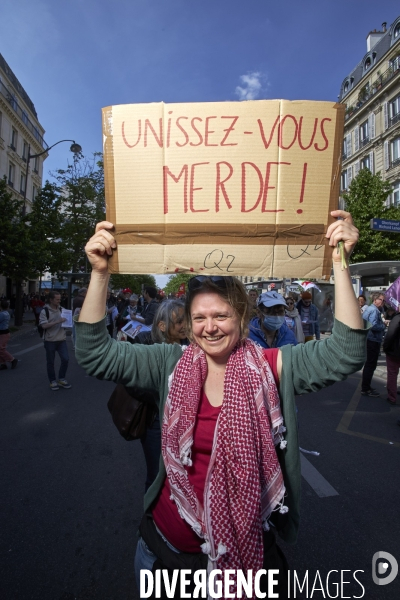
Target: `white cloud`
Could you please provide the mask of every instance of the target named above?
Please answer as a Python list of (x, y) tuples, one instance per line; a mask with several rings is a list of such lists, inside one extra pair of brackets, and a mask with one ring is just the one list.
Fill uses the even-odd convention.
[(242, 85), (237, 86), (235, 90), (235, 94), (239, 97), (239, 100), (253, 100), (257, 98), (262, 90), (262, 82), (266, 77), (260, 72), (252, 72), (245, 75), (240, 75), (240, 80)]

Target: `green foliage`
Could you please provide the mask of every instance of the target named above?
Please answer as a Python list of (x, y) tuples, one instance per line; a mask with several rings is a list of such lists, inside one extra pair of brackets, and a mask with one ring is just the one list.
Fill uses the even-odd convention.
[(105, 219), (105, 201), (103, 164), (100, 153), (95, 153), (91, 162), (82, 155), (75, 155), (73, 162), (65, 169), (57, 170), (53, 175), (57, 183), (57, 190), (60, 200), (62, 219), (60, 237), (65, 248), (65, 257), (66, 264), (62, 269), (77, 272), (82, 267), (86, 267), (86, 260), (84, 249), (87, 240), (93, 235), (96, 223)]
[(183, 283), (187, 284), (187, 282), (194, 276), (190, 274), (178, 273), (179, 274), (172, 275), (169, 279), (164, 289), (165, 294), (169, 294), (178, 292), (180, 284)]
[(380, 173), (374, 175), (367, 169), (362, 169), (352, 181), (348, 192), (343, 195), (346, 208), (352, 215), (354, 222), (360, 233), (359, 241), (351, 258), (351, 263), (386, 260), (400, 260), (400, 234), (388, 232), (373, 231), (370, 227), (370, 220), (374, 218), (393, 220), (400, 220), (400, 209), (395, 207), (386, 208), (385, 203), (392, 190), (390, 183), (383, 181)]
[(140, 294), (142, 288), (142, 284), (154, 287), (156, 287), (156, 282), (154, 276), (150, 275), (140, 275), (118, 274), (112, 274), (110, 280), (110, 287), (114, 290), (118, 290), (127, 288), (131, 289), (133, 293)]
[(0, 179), (0, 256), (1, 274), (20, 282), (35, 275), (33, 250), (29, 234), (29, 228), (26, 224), (26, 219), (22, 216), (23, 206), (23, 202), (13, 197), (8, 191), (6, 179)]
[(29, 232), (32, 245), (33, 258), (36, 272), (41, 275), (47, 271), (53, 273), (62, 272), (68, 270), (68, 251), (65, 242), (61, 238), (63, 222), (63, 214), (61, 210), (62, 203), (62, 199), (57, 193), (57, 187), (47, 181), (45, 185), (38, 193), (32, 205), (32, 211), (25, 217), (30, 227)]

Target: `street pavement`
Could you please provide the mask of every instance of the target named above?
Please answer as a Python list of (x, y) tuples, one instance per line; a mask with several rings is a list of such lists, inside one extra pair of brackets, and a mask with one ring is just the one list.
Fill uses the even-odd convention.
[[(0, 372), (2, 418), (0, 422), (0, 500), (0, 600), (136, 600), (139, 596), (134, 580), (133, 566), (137, 529), (142, 513), (145, 468), (140, 442), (127, 442), (120, 437), (111, 420), (106, 405), (114, 384), (88, 377), (76, 362), (69, 336), (70, 365), (66, 376), (73, 386), (71, 390), (51, 391), (48, 386), (43, 343), (34, 329), (31, 313), (26, 313), (24, 326), (12, 336), (9, 349), (20, 360), (17, 369)], [(399, 474), (400, 442), (400, 406), (392, 407), (386, 402), (385, 377), (382, 358), (380, 369), (374, 383), (382, 398), (368, 398), (360, 396), (360, 372), (323, 391), (298, 398), (300, 447), (320, 454), (302, 453), (302, 489), (301, 526), (297, 544), (292, 546), (279, 542), (287, 557), (291, 569), (302, 583), (308, 572), (308, 592), (291, 592), (290, 598), (362, 597), (371, 600), (397, 600), (400, 596), (400, 574), (393, 583), (378, 586), (372, 582), (372, 556), (379, 551), (390, 552), (400, 563)], [(341, 579), (345, 582), (337, 589), (334, 584)], [(330, 587), (326, 583), (328, 571), (336, 571), (329, 575)]]

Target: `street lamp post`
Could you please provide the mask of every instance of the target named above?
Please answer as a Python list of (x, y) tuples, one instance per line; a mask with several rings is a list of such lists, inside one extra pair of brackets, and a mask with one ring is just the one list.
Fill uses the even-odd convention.
[(27, 185), (29, 169), (29, 164), (31, 159), (37, 158), (49, 152), (52, 148), (60, 143), (65, 142), (72, 142), (70, 149), (70, 151), (76, 154), (82, 151), (82, 147), (73, 140), (61, 140), (51, 146), (45, 150), (39, 153), (32, 155), (30, 153), (30, 144), (28, 147), (28, 152), (26, 169), (24, 190), (23, 197), (23, 217), (26, 213), (26, 201)]
[[(72, 142), (70, 149), (74, 154), (76, 154), (82, 151), (81, 146), (74, 141), (76, 140), (60, 140), (60, 141), (47, 148), (47, 149), (39, 153), (32, 155), (30, 153), (30, 144), (28, 147), (27, 166), (26, 164), (25, 182), (23, 196), (23, 200), (22, 217), (25, 217), (26, 213), (26, 201), (27, 185), (29, 170), (29, 164), (31, 159), (41, 156), (47, 153), (55, 146), (63, 142)], [(16, 301), (14, 322), (15, 326), (22, 326), (23, 316), (22, 306), (21, 281), (16, 281)]]

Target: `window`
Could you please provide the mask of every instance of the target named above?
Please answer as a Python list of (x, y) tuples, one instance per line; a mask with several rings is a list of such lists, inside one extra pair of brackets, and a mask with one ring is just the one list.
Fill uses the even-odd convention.
[(400, 56), (396, 56), (394, 59), (390, 60), (389, 64), (389, 68), (395, 71), (396, 70), (400, 68)]
[(365, 121), (365, 122), (360, 125), (359, 134), (359, 141), (361, 147), (369, 142), (369, 133), (368, 120)]
[(399, 164), (400, 164), (400, 137), (399, 137), (395, 139), (390, 143), (390, 148), (391, 166), (395, 166)]
[(36, 156), (34, 160), (34, 172), (38, 174), (39, 172), (39, 157)]
[(395, 38), (399, 37), (400, 33), (400, 23), (398, 23), (395, 28), (394, 31), (394, 38), (397, 39)]
[(22, 113), (22, 119), (25, 124), (28, 124), (28, 120), (29, 121), (27, 113), (23, 110)]
[(20, 190), (21, 194), (24, 194), (25, 190), (26, 177), (24, 173), (21, 173), (20, 180)]
[(364, 64), (365, 70), (368, 70), (370, 68), (371, 64), (371, 59), (372, 58), (368, 57), (365, 62)]
[(17, 110), (18, 106), (18, 104), (14, 93), (10, 92), (8, 94), (8, 100), (14, 110)]
[(14, 187), (15, 169), (15, 167), (10, 161), (9, 165), (8, 180), (8, 185), (11, 185), (9, 186)]
[(34, 201), (36, 197), (37, 193), (37, 189), (34, 185), (32, 188), (32, 201)]
[(369, 169), (370, 171), (370, 157), (368, 154), (367, 156), (361, 159), (360, 162), (360, 169)]
[(394, 183), (392, 192), (390, 196), (389, 197), (389, 205), (396, 207), (396, 208), (400, 206), (400, 181), (398, 181)]
[(0, 137), (1, 139), (2, 127), (2, 113), (0, 110)]
[(23, 147), (22, 158), (26, 163), (28, 156), (28, 145), (26, 141), (24, 139), (23, 143)]
[(373, 64), (377, 63), (376, 62), (376, 52), (373, 52), (372, 57)]
[(389, 118), (390, 122), (389, 126), (393, 125), (394, 124), (400, 120), (400, 95), (395, 98), (389, 102)]
[(11, 146), (12, 150), (16, 151), (17, 145), (18, 135), (17, 131), (13, 128), (12, 129), (11, 142)]
[(349, 81), (345, 81), (347, 82), (344, 85), (344, 91), (346, 94), (349, 88)]

